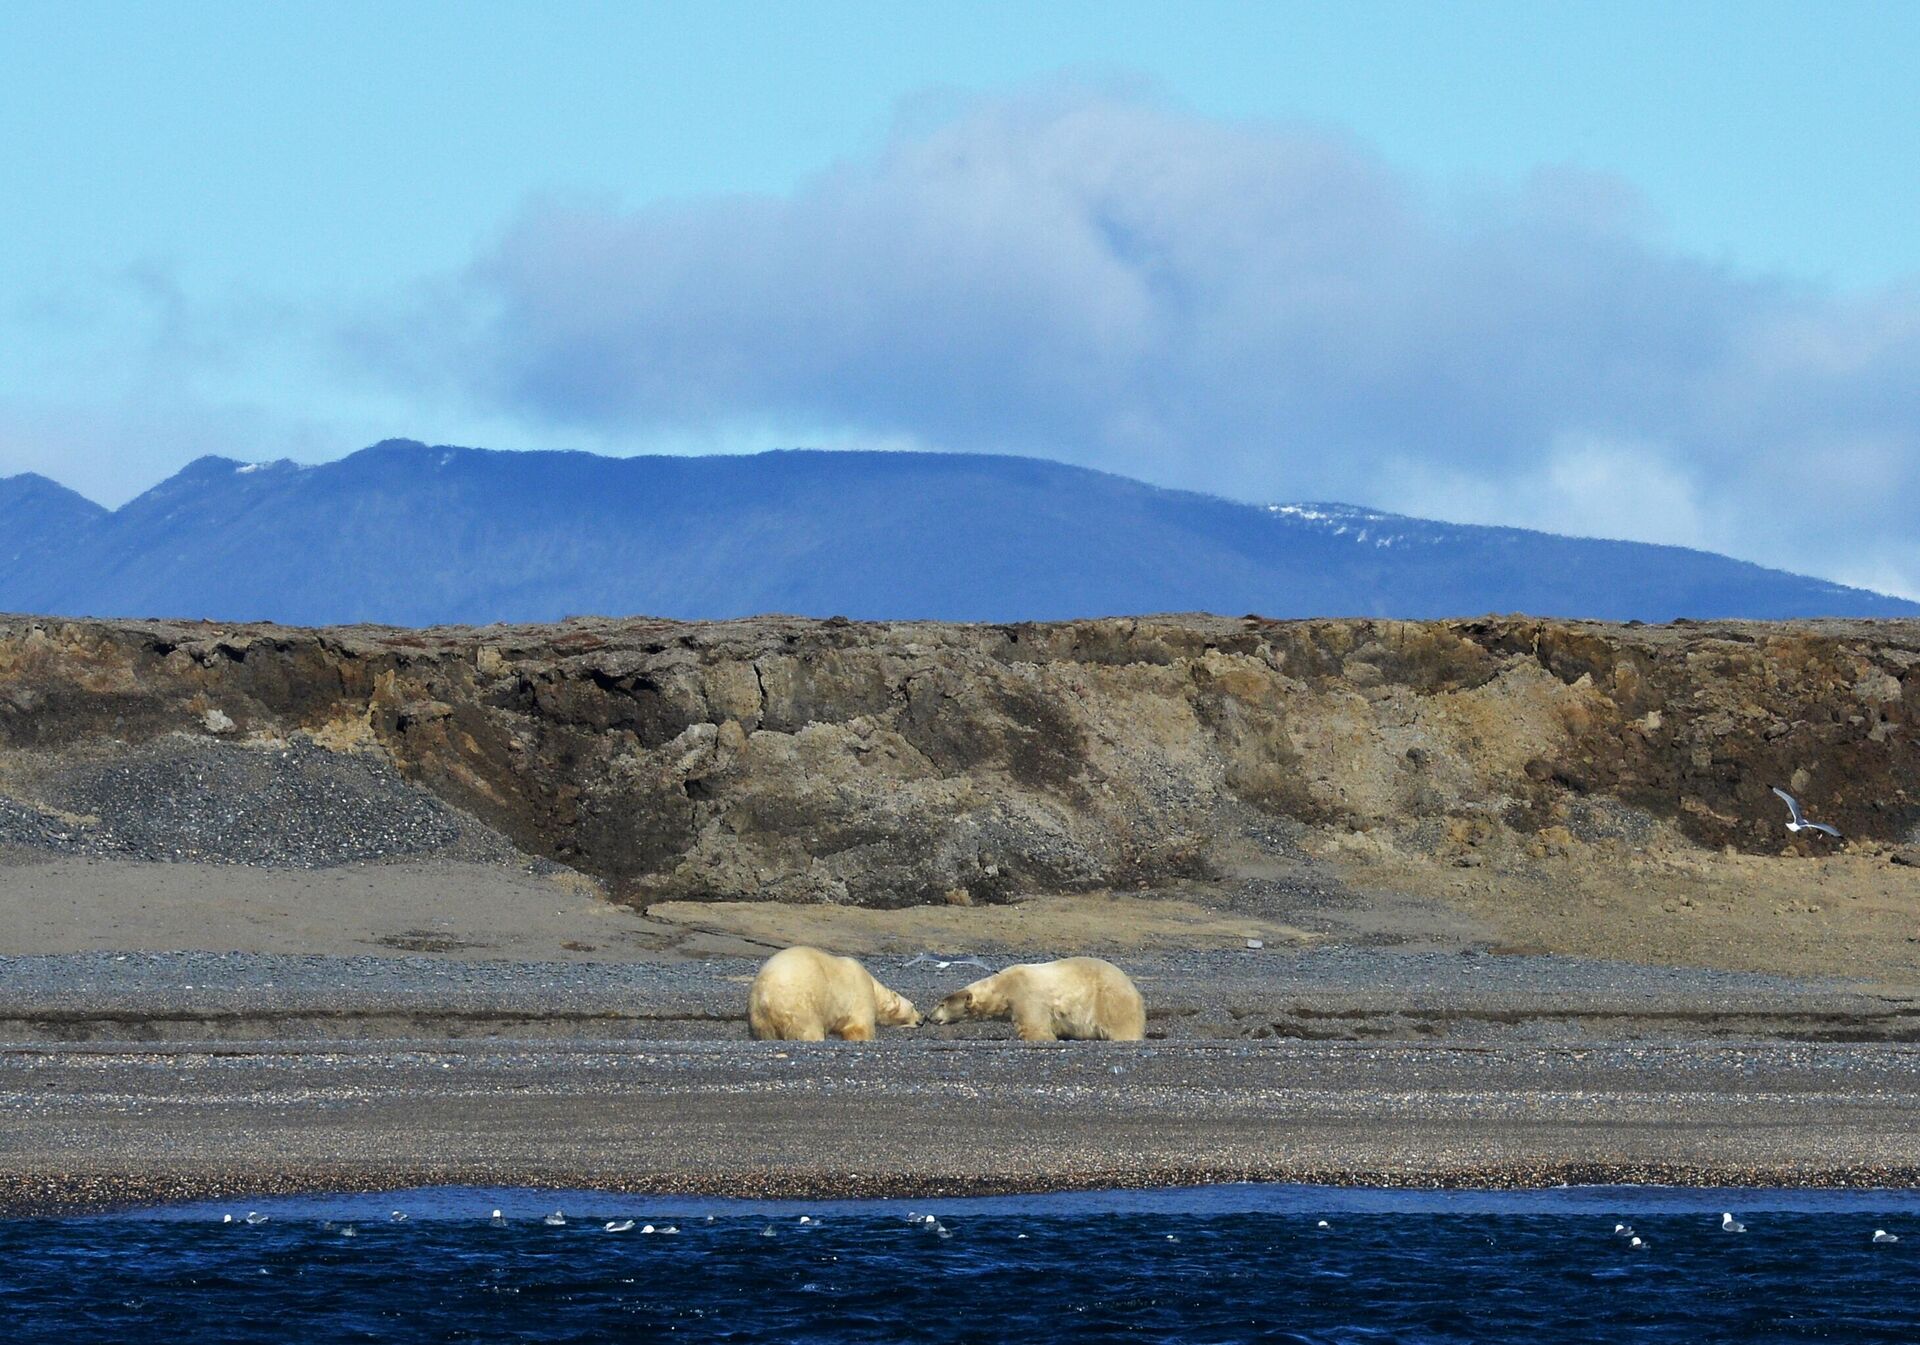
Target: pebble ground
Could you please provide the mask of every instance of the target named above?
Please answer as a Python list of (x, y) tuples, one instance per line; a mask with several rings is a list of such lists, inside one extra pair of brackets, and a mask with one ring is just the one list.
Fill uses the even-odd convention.
[(168, 1199), (449, 1184), (554, 1186), (760, 1196), (917, 1195), (1264, 1180), (1428, 1186), (1524, 1186), (1574, 1182), (1888, 1186), (1920, 1183), (1920, 1049), (1905, 1046), (1764, 1043), (1462, 1048), (1410, 1043), (1234, 1042), (1027, 1044), (908, 1036), (865, 1045), (684, 1042), (599, 1045), (514, 1042), (15, 1048), (0, 1055), (0, 1214), (57, 1213)]

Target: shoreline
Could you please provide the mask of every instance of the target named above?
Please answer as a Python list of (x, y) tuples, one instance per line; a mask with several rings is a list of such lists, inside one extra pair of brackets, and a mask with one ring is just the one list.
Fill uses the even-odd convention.
[(788, 1183), (763, 1181), (750, 1189), (713, 1174), (659, 1174), (624, 1180), (546, 1172), (532, 1174), (435, 1170), (383, 1173), (378, 1180), (335, 1179), (333, 1173), (277, 1174), (259, 1181), (91, 1177), (74, 1182), (0, 1178), (0, 1220), (108, 1215), (214, 1201), (336, 1196), (349, 1197), (434, 1189), (491, 1189), (535, 1192), (588, 1191), (611, 1196), (785, 1201), (970, 1199), (1108, 1192), (1179, 1191), (1238, 1185), (1421, 1192), (1504, 1192), (1607, 1189), (1920, 1193), (1920, 1162), (1898, 1169), (1771, 1170), (1570, 1163), (1563, 1168), (1486, 1169), (1431, 1173), (1290, 1170), (1168, 1169), (1159, 1173), (1118, 1172), (1103, 1180), (1098, 1174), (1034, 1184), (1017, 1179), (929, 1180), (876, 1179), (858, 1174), (822, 1175)]

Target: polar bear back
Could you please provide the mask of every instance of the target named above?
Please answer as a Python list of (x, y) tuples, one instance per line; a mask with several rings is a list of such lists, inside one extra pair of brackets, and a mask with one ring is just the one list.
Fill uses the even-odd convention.
[(877, 1023), (912, 1024), (918, 1017), (910, 1003), (880, 984), (853, 958), (833, 955), (811, 947), (801, 946), (785, 949), (768, 959), (756, 976), (749, 990), (748, 1018), (753, 1037), (762, 1040), (823, 1040), (829, 1035), (849, 1040), (872, 1040)]
[(1087, 1040), (1138, 1041), (1144, 1038), (1145, 1012), (1141, 996), (1123, 970), (1101, 959), (1083, 956), (1042, 963), (1017, 964), (976, 982), (944, 1000), (933, 1018), (935, 1022), (959, 1021), (965, 1018), (1010, 1018), (1022, 1040)]
[(1137, 1041), (1144, 1039), (1145, 1015), (1143, 999), (1127, 974), (1110, 962), (1097, 958), (1081, 956), (1008, 969), (1021, 971), (1034, 988), (1028, 992), (1049, 1008), (1054, 1036), (1067, 1040)]

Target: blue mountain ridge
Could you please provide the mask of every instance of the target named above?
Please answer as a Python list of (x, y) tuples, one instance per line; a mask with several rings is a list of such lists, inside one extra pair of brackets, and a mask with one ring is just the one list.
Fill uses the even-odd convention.
[(8, 574), (20, 574), (27, 567), (46, 563), (108, 513), (103, 507), (40, 475), (29, 473), (0, 479), (0, 587), (4, 587)]
[(0, 611), (57, 615), (203, 617), (302, 624), (538, 622), (585, 614), (717, 619), (773, 612), (883, 620), (1015, 621), (1175, 611), (1420, 618), (1500, 612), (1622, 620), (1920, 615), (1920, 604), (1687, 549), (1425, 521), (1339, 504), (1248, 505), (1035, 458), (958, 454), (787, 450), (744, 456), (610, 458), (581, 452), (487, 451), (390, 440), (321, 466), (202, 458), (114, 512), (36, 476), (0, 479)]

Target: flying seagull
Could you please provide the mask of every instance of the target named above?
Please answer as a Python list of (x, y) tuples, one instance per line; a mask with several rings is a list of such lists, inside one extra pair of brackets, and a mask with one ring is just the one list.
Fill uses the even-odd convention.
[(904, 964), (909, 967), (930, 962), (936, 969), (943, 970), (955, 966), (974, 966), (984, 970), (992, 970), (985, 962), (973, 957), (958, 957), (946, 960), (937, 959), (932, 953), (921, 953)]
[(1803, 830), (1810, 830), (1824, 833), (1836, 839), (1841, 839), (1841, 833), (1834, 827), (1827, 824), (1807, 821), (1798, 801), (1791, 795), (1778, 787), (1773, 787), (1771, 791), (1784, 801), (1789, 808), (1791, 817), (1786, 826), (1790, 833), (1797, 833)]

